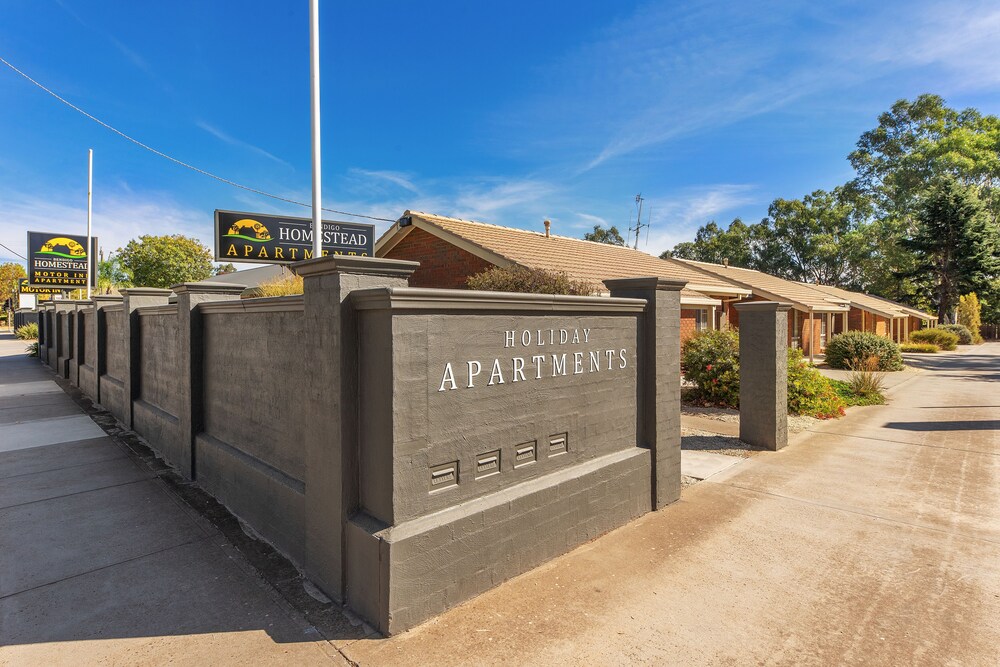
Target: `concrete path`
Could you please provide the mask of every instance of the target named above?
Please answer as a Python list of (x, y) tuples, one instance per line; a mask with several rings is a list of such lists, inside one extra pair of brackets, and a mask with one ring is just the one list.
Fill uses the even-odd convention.
[(743, 460), (743, 459), (727, 455), (701, 451), (681, 450), (681, 472), (683, 476), (690, 477), (700, 480), (704, 480), (729, 468)]
[(22, 354), (26, 344), (0, 334), (0, 665), (163, 664), (347, 664), (330, 643), (259, 580), (219, 531), (177, 499), (154, 473), (144, 467), (91, 420), (54, 380), (48, 368)]
[(645, 517), (507, 583), (410, 632), (389, 639), (356, 641), (345, 649), (347, 657), (363, 665), (461, 664), (838, 665), (997, 665), (1000, 645), (1000, 344), (994, 343), (921, 362), (923, 371), (890, 392), (890, 405), (853, 409), (847, 418), (818, 424), (815, 431), (798, 433), (791, 445), (780, 453), (763, 453), (684, 490), (681, 502)]

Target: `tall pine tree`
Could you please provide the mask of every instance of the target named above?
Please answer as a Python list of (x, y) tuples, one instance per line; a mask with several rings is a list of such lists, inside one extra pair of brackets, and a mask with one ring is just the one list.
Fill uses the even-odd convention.
[(911, 275), (929, 279), (940, 322), (954, 322), (959, 295), (985, 288), (1000, 272), (1000, 231), (985, 213), (974, 186), (963, 185), (949, 176), (938, 180), (925, 195), (917, 211), (917, 228), (912, 238), (903, 240), (903, 245), (914, 253), (918, 260), (918, 265)]

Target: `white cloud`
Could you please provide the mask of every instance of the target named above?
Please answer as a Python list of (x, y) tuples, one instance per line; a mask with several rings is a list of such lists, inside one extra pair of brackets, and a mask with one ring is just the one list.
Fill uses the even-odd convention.
[[(689, 188), (671, 195), (648, 198), (646, 206), (651, 208), (651, 228), (640, 237), (639, 249), (658, 256), (662, 252), (682, 241), (692, 240), (698, 227), (725, 214), (733, 214), (738, 207), (757, 202), (756, 187), (749, 184), (718, 184), (694, 188)], [(716, 220), (721, 224), (727, 226), (730, 220)]]
[(269, 159), (290, 169), (293, 169), (292, 165), (284, 160), (259, 147), (231, 136), (220, 129), (204, 121), (198, 120), (196, 125), (218, 139), (230, 145), (245, 149), (251, 152)]
[(351, 174), (384, 181), (397, 186), (405, 190), (415, 193), (419, 193), (418, 189), (411, 179), (413, 178), (405, 173), (386, 170), (369, 170), (358, 168), (353, 168), (348, 171)]

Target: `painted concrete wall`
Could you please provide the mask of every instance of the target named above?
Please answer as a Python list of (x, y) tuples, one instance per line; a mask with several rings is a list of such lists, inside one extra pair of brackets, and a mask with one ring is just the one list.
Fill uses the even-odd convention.
[[(185, 284), (169, 290), (126, 289), (121, 302), (83, 304), (82, 367), (94, 367), (101, 403), (137, 432), (182, 475), (197, 482), (296, 563), (332, 598), (343, 600), (383, 632), (395, 633), (647, 512), (677, 500), (680, 492), (679, 295), (682, 284), (653, 278), (607, 281), (614, 298), (485, 293), (405, 287), (416, 263), (370, 258), (327, 257), (295, 265), (305, 280), (304, 296), (239, 301), (242, 286)], [(93, 396), (92, 382), (80, 387)]]

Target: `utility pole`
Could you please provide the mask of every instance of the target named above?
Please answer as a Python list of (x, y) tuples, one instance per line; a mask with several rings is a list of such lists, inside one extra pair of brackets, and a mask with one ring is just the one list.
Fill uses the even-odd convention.
[(313, 234), (313, 257), (318, 258), (322, 256), (322, 203), (321, 180), (321, 137), (320, 114), (320, 73), (319, 50), (319, 0), (310, 0), (310, 70), (311, 104), (312, 162), (312, 212)]
[(630, 223), (628, 230), (630, 235), (634, 230), (635, 234), (635, 238), (634, 249), (638, 249), (639, 238), (642, 227), (648, 227), (648, 223), (645, 225), (641, 222), (642, 207), (644, 199), (640, 193), (635, 196), (635, 201), (638, 207), (638, 212), (636, 220), (636, 227), (632, 228)]

